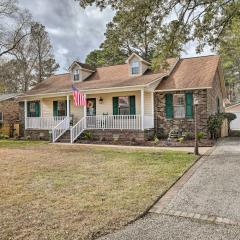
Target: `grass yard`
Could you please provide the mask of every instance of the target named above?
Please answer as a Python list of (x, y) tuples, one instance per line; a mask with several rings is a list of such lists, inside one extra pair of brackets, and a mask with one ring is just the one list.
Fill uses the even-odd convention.
[(7, 239), (92, 239), (121, 227), (140, 214), (167, 188), (171, 185), (196, 158), (193, 154), (182, 152), (153, 150), (129, 150), (81, 146), (54, 145), (38, 142), (0, 141), (0, 239)]

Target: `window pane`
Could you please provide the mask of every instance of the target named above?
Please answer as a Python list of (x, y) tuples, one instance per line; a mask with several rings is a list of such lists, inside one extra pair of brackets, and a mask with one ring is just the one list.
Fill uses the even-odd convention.
[(119, 97), (119, 115), (128, 115), (130, 114), (130, 110), (129, 97), (125, 96), (123, 97)]
[(185, 108), (185, 95), (183, 94), (174, 94), (173, 100), (174, 102), (174, 118), (185, 118), (186, 111)]
[(3, 112), (0, 112), (0, 121), (3, 121)]
[(78, 69), (74, 71), (74, 81), (76, 81), (80, 80), (80, 70)]
[(129, 98), (127, 97), (119, 97), (119, 108), (120, 106), (123, 107), (128, 107), (129, 105)]
[(30, 111), (31, 113), (35, 113), (35, 102), (30, 102)]
[(177, 118), (185, 118), (185, 106), (174, 106), (174, 117)]
[(139, 62), (133, 62), (131, 66), (132, 70), (132, 74), (139, 74), (140, 70), (140, 66)]
[(66, 106), (66, 102), (64, 101), (58, 101), (58, 116), (66, 116), (66, 111), (65, 113)]

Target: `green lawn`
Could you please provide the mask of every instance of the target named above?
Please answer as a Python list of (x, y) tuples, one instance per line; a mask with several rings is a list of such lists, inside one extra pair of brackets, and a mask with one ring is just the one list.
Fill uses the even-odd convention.
[(123, 150), (107, 148), (73, 145), (53, 145), (40, 142), (0, 141), (0, 239), (91, 239), (119, 228), (142, 213), (164, 191), (182, 174), (185, 169), (191, 165), (196, 158), (194, 155), (183, 152), (152, 150)]

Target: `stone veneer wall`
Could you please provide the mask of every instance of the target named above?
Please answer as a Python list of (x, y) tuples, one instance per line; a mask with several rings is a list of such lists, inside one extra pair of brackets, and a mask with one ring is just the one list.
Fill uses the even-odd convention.
[(152, 139), (154, 135), (154, 129), (144, 130), (146, 131), (136, 130), (112, 130), (106, 129), (104, 130), (98, 129), (94, 130), (86, 130), (86, 132), (90, 132), (92, 134), (93, 140), (108, 141), (132, 141), (141, 142), (143, 141)]
[[(89, 132), (92, 134), (93, 140), (102, 141), (116, 141), (127, 142), (129, 141), (142, 142), (146, 140), (150, 140), (153, 138), (154, 134), (154, 129), (144, 130), (146, 131), (136, 130), (112, 130), (106, 129), (104, 130), (98, 129), (94, 130), (85, 130), (85, 132)], [(27, 129), (26, 131), (25, 129), (25, 138), (28, 138), (32, 140), (43, 140), (50, 141), (50, 137), (49, 130), (48, 130)], [(80, 138), (81, 139), (84, 135), (81, 135)], [(60, 143), (61, 141), (61, 137), (60, 139)]]
[[(165, 93), (161, 92), (156, 92), (154, 96), (154, 100), (155, 106), (154, 105), (155, 117), (154, 121), (155, 123), (155, 130), (158, 136), (163, 137), (167, 137), (168, 133), (173, 129), (179, 129), (180, 131), (193, 132), (194, 132), (194, 119), (185, 119), (187, 118), (181, 119), (167, 119), (165, 115)], [(208, 110), (208, 91), (205, 89), (201, 90), (196, 90), (192, 91), (193, 93), (193, 99), (196, 95), (202, 104), (198, 106), (198, 131), (201, 131), (207, 133), (207, 120), (209, 115)], [(171, 92), (167, 92), (169, 93), (176, 94), (186, 93), (188, 91), (175, 91)]]
[(28, 129), (24, 131), (24, 135), (26, 139), (33, 140), (39, 140), (50, 141), (50, 137), (49, 130), (42, 130), (32, 129)]

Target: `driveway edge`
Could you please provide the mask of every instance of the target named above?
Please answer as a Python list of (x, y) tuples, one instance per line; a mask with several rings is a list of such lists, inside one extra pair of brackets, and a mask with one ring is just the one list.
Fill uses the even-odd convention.
[(217, 143), (214, 146), (202, 155), (197, 158), (183, 173), (183, 174), (176, 179), (170, 186), (169, 188), (168, 188), (161, 194), (157, 198), (150, 206), (146, 208), (146, 210), (135, 218), (127, 223), (126, 225), (127, 225), (131, 224), (147, 215), (149, 213), (158, 213), (161, 207), (162, 210), (166, 205), (168, 203), (190, 178), (194, 173), (205, 161), (205, 157), (209, 156), (215, 150)]

